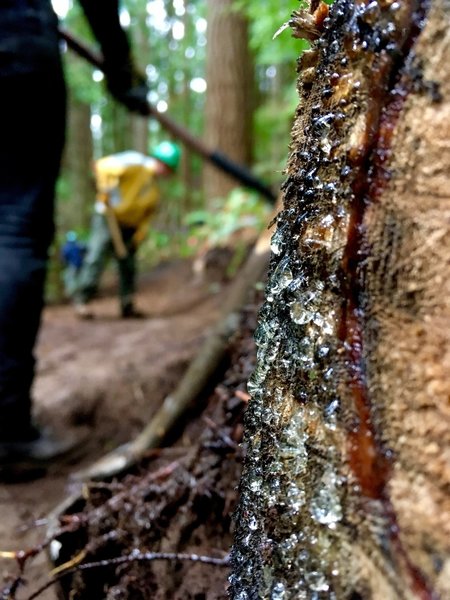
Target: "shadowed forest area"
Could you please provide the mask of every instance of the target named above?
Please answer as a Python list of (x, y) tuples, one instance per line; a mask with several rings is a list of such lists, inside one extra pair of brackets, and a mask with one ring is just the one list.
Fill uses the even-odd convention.
[[(56, 236), (51, 250), (44, 315), (36, 350), (37, 373), (33, 388), (35, 419), (64, 436), (83, 440), (69, 455), (21, 474), (3, 472), (0, 487), (0, 600), (432, 600), (450, 598), (449, 463), (450, 433), (450, 350), (448, 173), (450, 165), (450, 8), (448, 0), (268, 0), (264, 4), (243, 0), (121, 0), (120, 20), (129, 37), (138, 69), (148, 86), (148, 110), (133, 114), (106, 92), (103, 59), (76, 0), (52, 0), (60, 21), (62, 55), (69, 94), (67, 137), (56, 197)], [(171, 176), (158, 181), (161, 198), (145, 232), (134, 247), (106, 208), (102, 209), (113, 252), (94, 299), (78, 296), (82, 269), (89, 264), (93, 236), (102, 237), (94, 216), (102, 193), (98, 159), (131, 151), (158, 158), (161, 147)], [(137, 289), (131, 306), (123, 272), (130, 254), (136, 253)], [(77, 248), (84, 266), (68, 259), (67, 248)]]

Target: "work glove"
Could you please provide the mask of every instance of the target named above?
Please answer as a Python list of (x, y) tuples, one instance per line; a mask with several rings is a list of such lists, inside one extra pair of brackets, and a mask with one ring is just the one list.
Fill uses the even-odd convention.
[(131, 61), (127, 61), (121, 65), (105, 63), (105, 72), (108, 89), (114, 97), (131, 111), (145, 116), (149, 114), (149, 110), (147, 98), (148, 88), (145, 76), (134, 69)]

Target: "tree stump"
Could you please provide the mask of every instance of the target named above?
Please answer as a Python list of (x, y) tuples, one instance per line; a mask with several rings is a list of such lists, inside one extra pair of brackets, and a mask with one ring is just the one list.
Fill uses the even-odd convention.
[(450, 598), (450, 465), (450, 326), (450, 194), (448, 180), (450, 169), (450, 7), (448, 0), (337, 0), (326, 17), (326, 7), (313, 2), (309, 13), (296, 11), (291, 20), (294, 34), (316, 40), (300, 60), (299, 105), (293, 130), (283, 205), (273, 239), (269, 281), (256, 335), (258, 363), (249, 385), (252, 397), (247, 416), (246, 435), (248, 455), (242, 481), (233, 558), (232, 597), (236, 600), (264, 598), (274, 600), (335, 598), (384, 600)]

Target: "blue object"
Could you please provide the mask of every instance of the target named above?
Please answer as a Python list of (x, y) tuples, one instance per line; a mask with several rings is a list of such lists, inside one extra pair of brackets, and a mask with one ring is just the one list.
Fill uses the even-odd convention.
[(72, 238), (67, 240), (61, 249), (61, 258), (64, 264), (68, 266), (71, 265), (77, 269), (81, 268), (86, 250), (86, 245), (83, 243), (78, 241), (75, 236), (75, 239)]

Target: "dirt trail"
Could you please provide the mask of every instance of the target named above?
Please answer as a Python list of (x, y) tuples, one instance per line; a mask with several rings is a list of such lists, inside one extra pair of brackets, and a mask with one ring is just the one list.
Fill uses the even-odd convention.
[[(81, 428), (90, 432), (77, 463), (54, 466), (44, 478), (22, 484), (0, 484), (0, 550), (16, 550), (31, 547), (45, 535), (45, 520), (39, 528), (40, 520), (70, 492), (69, 476), (71, 471), (86, 465), (105, 452), (134, 436), (151, 416), (164, 397), (173, 387), (218, 314), (222, 293), (212, 294), (210, 284), (195, 282), (190, 264), (185, 262), (161, 266), (141, 282), (137, 306), (149, 316), (143, 320), (118, 320), (117, 315), (117, 299), (111, 296), (93, 302), (94, 320), (79, 322), (69, 306), (50, 307), (46, 309), (37, 352), (39, 367), (35, 387), (36, 413), (39, 420), (62, 431)], [(26, 570), (27, 579), (35, 590), (44, 580), (47, 569), (44, 556), (40, 554)], [(7, 572), (16, 571), (14, 562), (0, 559), (0, 582), (4, 583)], [(50, 590), (40, 596), (41, 600), (55, 600), (54, 592)], [(18, 593), (18, 598), (28, 598), (29, 592), (22, 596)]]

